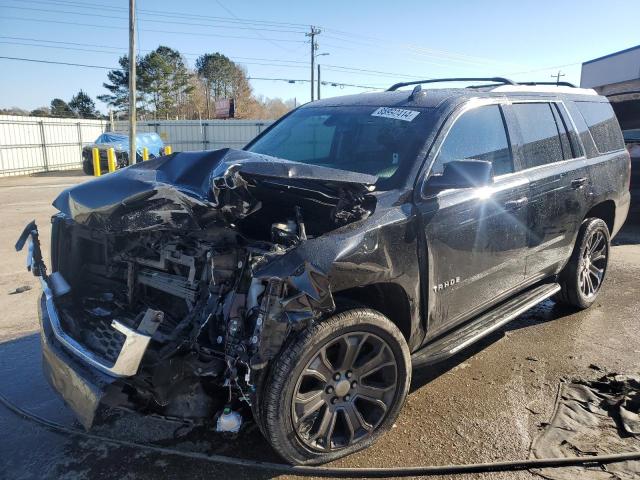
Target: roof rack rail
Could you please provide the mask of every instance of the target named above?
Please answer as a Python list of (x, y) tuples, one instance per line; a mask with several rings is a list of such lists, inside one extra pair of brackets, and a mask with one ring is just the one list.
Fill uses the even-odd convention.
[(563, 81), (552, 82), (544, 81), (536, 82), (538, 81), (530, 81), (528, 82), (520, 82), (517, 84), (521, 85), (530, 86), (543, 85), (560, 86), (564, 86), (574, 88), (579, 88), (574, 84), (569, 82)]
[(509, 79), (501, 77), (461, 77), (457, 78), (450, 78), (430, 79), (420, 80), (418, 81), (402, 82), (397, 83), (388, 88), (387, 91), (394, 91), (402, 87), (421, 84), (432, 83), (446, 82), (461, 81), (487, 81), (494, 82), (506, 85), (518, 85), (517, 83)]

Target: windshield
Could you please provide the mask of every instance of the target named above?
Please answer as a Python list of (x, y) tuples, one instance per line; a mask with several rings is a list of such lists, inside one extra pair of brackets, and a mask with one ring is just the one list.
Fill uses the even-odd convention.
[(362, 106), (343, 107), (310, 107), (299, 109), (288, 116), (248, 147), (249, 151), (304, 163), (374, 175), (379, 177), (376, 187), (381, 190), (395, 188), (414, 162), (419, 151), (427, 136), (426, 125), (428, 116), (425, 109), (416, 109)]

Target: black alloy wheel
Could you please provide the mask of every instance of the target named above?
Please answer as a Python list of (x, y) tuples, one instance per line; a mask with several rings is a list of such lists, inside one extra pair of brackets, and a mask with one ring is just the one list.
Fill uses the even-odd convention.
[(298, 437), (309, 447), (323, 451), (342, 449), (371, 435), (380, 424), (393, 402), (397, 386), (397, 364), (389, 345), (381, 338), (371, 333), (363, 332), (351, 332), (342, 335), (323, 346), (307, 364), (297, 382), (292, 403), (292, 417)]
[(607, 224), (601, 218), (586, 218), (582, 224), (578, 233), (573, 252), (567, 264), (559, 276), (558, 280), (562, 290), (555, 296), (556, 300), (569, 306), (580, 309), (585, 309), (592, 305), (600, 291), (606, 275), (610, 253), (610, 236)]
[(581, 265), (579, 272), (579, 282), (580, 288), (584, 296), (588, 298), (595, 296), (599, 290), (603, 280), (607, 264), (609, 252), (609, 247), (608, 240), (602, 230), (599, 229), (592, 232), (587, 240), (586, 245), (582, 252)]
[(367, 447), (388, 430), (396, 420), (408, 393), (411, 379), (411, 360), (406, 340), (396, 325), (381, 313), (371, 309), (355, 307), (315, 323), (293, 336), (270, 366), (268, 375), (260, 388), (254, 410), (254, 415), (265, 437), (279, 454), (288, 462), (301, 465), (313, 465), (329, 462)]

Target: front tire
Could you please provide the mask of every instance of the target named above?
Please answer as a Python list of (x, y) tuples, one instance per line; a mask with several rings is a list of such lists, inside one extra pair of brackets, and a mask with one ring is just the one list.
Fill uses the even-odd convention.
[(602, 219), (596, 218), (588, 218), (582, 223), (571, 258), (560, 275), (560, 284), (562, 289), (556, 298), (560, 302), (579, 309), (585, 309), (591, 306), (597, 297), (603, 283), (608, 265), (610, 250), (610, 236), (608, 227)]
[(266, 436), (276, 451), (289, 463), (310, 465), (325, 463), (358, 451), (370, 445), (393, 425), (407, 396), (411, 375), (410, 354), (404, 338), (396, 326), (382, 314), (371, 309), (357, 308), (342, 312), (305, 330), (285, 348), (273, 365), (263, 390), (260, 413)]

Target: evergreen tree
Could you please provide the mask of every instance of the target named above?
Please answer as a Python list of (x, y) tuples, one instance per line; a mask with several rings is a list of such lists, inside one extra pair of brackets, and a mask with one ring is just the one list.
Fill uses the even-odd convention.
[(103, 83), (103, 87), (107, 89), (110, 93), (97, 96), (99, 100), (113, 107), (117, 111), (128, 112), (129, 92), (129, 63), (128, 56), (125, 55), (120, 57), (119, 61), (120, 69), (111, 70), (106, 74), (110, 83)]
[(150, 103), (153, 107), (155, 118), (168, 118), (179, 115), (181, 106), (192, 89), (189, 80), (190, 75), (180, 53), (166, 46), (161, 46), (144, 57), (140, 62), (140, 89), (149, 99)]
[(51, 102), (50, 106), (50, 110), (51, 116), (63, 118), (70, 118), (75, 116), (74, 113), (69, 106), (65, 101), (59, 98), (54, 98)]
[(226, 98), (232, 98), (233, 93), (234, 75), (237, 75), (237, 68), (234, 62), (224, 55), (216, 52), (212, 54), (205, 54), (200, 56), (196, 61), (196, 71), (205, 84), (207, 93), (206, 100), (206, 107), (207, 117), (211, 119), (211, 100)]
[(96, 118), (99, 116), (99, 112), (96, 109), (95, 104), (91, 97), (82, 90), (80, 90), (77, 94), (73, 96), (68, 105), (68, 106), (74, 114), (80, 118)]

